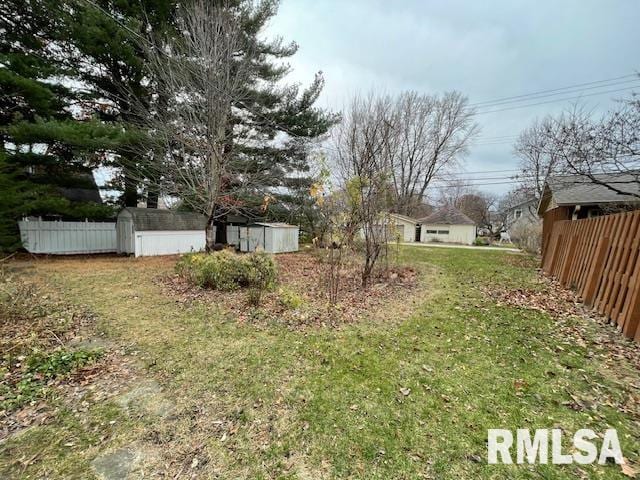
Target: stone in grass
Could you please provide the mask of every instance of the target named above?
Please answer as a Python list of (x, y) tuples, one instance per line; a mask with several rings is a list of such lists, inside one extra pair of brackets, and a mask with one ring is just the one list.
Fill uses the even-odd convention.
[(106, 480), (126, 480), (132, 472), (136, 469), (140, 462), (142, 456), (139, 451), (129, 447), (124, 447), (102, 455), (93, 460), (92, 466), (99, 479)]
[(124, 409), (128, 411), (133, 407), (139, 409), (148, 414), (155, 415), (161, 417), (170, 417), (174, 410), (174, 405), (165, 396), (162, 391), (162, 387), (154, 380), (147, 380), (142, 382), (133, 389), (117, 398), (117, 403)]

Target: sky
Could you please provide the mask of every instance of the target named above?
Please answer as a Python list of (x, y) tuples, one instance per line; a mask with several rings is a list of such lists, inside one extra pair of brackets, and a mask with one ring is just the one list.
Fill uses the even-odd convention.
[[(499, 112), (481, 113), (475, 117), (482, 131), (456, 175), (486, 191), (503, 194), (512, 187), (509, 179), (495, 178), (512, 175), (519, 162), (512, 152), (512, 140), (535, 119), (560, 112), (578, 101), (598, 115), (615, 105), (615, 101), (630, 95), (633, 87), (640, 93), (640, 79), (631, 75), (640, 71), (638, 48), (640, 44), (640, 0), (443, 1), (405, 0), (394, 2), (379, 0), (282, 0), (278, 14), (270, 22), (266, 35), (278, 35), (299, 45), (299, 52), (288, 61), (292, 69), (287, 81), (308, 86), (317, 70), (323, 72), (327, 84), (317, 104), (339, 112), (354, 94), (374, 90), (392, 94), (409, 89), (432, 95), (456, 89), (468, 97), (471, 104), (587, 83), (592, 84), (568, 90), (551, 92), (554, 96), (530, 98), (524, 102), (479, 107), (479, 112), (509, 108)], [(522, 108), (512, 108), (544, 101), (552, 103)], [(494, 180), (477, 180), (488, 176)]]

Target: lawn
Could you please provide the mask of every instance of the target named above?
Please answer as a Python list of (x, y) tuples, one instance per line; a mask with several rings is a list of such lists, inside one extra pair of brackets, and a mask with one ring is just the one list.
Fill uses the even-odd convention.
[(488, 428), (561, 428), (572, 435), (579, 428), (617, 429), (625, 458), (634, 466), (640, 458), (638, 347), (619, 337), (611, 327), (568, 311), (522, 300), (551, 298), (554, 289), (539, 279), (534, 258), (499, 251), (405, 247), (399, 261), (415, 266), (421, 277), (418, 290), (377, 309), (376, 314), (337, 326), (311, 325), (296, 329), (285, 323), (241, 321), (217, 302), (195, 298), (191, 302), (170, 294), (157, 278), (172, 272), (175, 258), (134, 259), (109, 257), (11, 261), (4, 272), (36, 284), (89, 313), (95, 325), (86, 327), (85, 345), (99, 345), (103, 350), (104, 375), (94, 375), (76, 387), (61, 388), (41, 401), (45, 418), (29, 427), (12, 433), (0, 443), (0, 478), (92, 478), (97, 475), (143, 477), (251, 479), (390, 478), (478, 479), (487, 478), (625, 478), (619, 466), (487, 465), (486, 441)]

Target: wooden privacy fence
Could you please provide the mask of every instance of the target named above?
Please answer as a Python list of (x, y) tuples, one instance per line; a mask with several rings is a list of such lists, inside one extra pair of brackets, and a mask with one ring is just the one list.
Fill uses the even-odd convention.
[(543, 271), (553, 276), (564, 286), (574, 289), (583, 302), (608, 318), (628, 337), (640, 342), (640, 227), (640, 210), (636, 211), (579, 220), (563, 220), (555, 222), (543, 258)]
[(29, 253), (46, 254), (82, 254), (116, 252), (116, 222), (88, 222), (45, 221), (38, 219), (30, 218), (18, 222), (23, 246)]

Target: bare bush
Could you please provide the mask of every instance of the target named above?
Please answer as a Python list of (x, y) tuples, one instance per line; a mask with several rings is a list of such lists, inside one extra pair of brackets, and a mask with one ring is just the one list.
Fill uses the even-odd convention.
[(535, 223), (525, 222), (521, 222), (513, 225), (509, 232), (512, 241), (520, 248), (530, 253), (537, 254), (541, 251), (542, 239), (542, 224), (539, 222)]
[(346, 213), (349, 225), (356, 226), (361, 233), (363, 258), (362, 283), (363, 287), (368, 287), (375, 264), (383, 251), (387, 241), (385, 224), (389, 223), (384, 216), (390, 205), (388, 185), (391, 178), (391, 174), (394, 134), (394, 112), (392, 99), (387, 96), (376, 96), (372, 94), (366, 97), (356, 97), (351, 103), (344, 114), (342, 123), (334, 130), (335, 158), (341, 187), (346, 199)]

